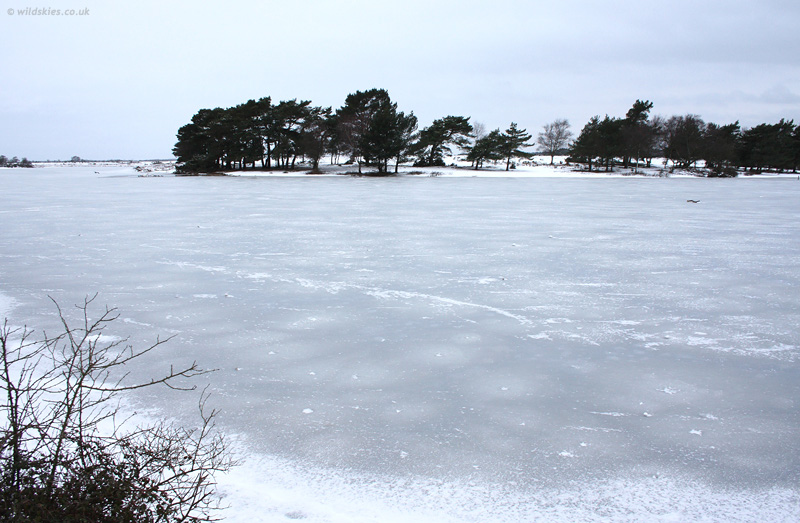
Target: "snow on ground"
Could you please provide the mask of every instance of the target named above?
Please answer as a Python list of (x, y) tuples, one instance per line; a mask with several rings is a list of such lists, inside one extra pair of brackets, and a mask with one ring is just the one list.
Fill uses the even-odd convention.
[[(622, 172), (601, 173), (580, 171), (575, 165), (566, 165), (566, 157), (556, 157), (554, 165), (549, 164), (549, 157), (545, 158), (538, 157), (533, 160), (515, 164), (515, 168), (505, 171), (505, 162), (490, 162), (484, 167), (478, 170), (472, 169), (469, 162), (453, 157), (447, 157), (445, 166), (425, 167), (416, 167), (409, 165), (401, 165), (398, 170), (398, 174), (402, 176), (437, 177), (477, 177), (500, 178), (516, 177), (520, 178), (533, 177), (568, 177), (577, 178), (603, 176), (611, 177), (622, 176)], [(308, 170), (298, 169), (299, 170), (247, 171), (233, 171), (226, 173), (233, 176), (273, 177), (304, 176), (308, 174)], [(328, 164), (323, 161), (320, 165), (322, 173), (310, 176), (332, 176), (358, 173), (358, 164)], [(374, 168), (363, 166), (361, 172), (366, 173), (374, 172)], [(652, 168), (645, 173), (651, 175), (658, 175), (658, 169)], [(394, 167), (390, 165), (390, 171), (394, 173)]]
[[(57, 322), (49, 295), (66, 307), (98, 291), (100, 303), (119, 308), (121, 318), (106, 333), (144, 346), (159, 336), (176, 335), (148, 364), (131, 369), (135, 378), (193, 361), (218, 370), (207, 379), (222, 427), (235, 438), (246, 463), (221, 481), (230, 521), (546, 521), (797, 521), (800, 517), (799, 491), (800, 310), (797, 306), (800, 246), (800, 182), (789, 176), (720, 180), (592, 175), (500, 178), (408, 175), (395, 178), (313, 177), (142, 177), (135, 165), (65, 166), (0, 170), (4, 206), (0, 214), (0, 305), (16, 324), (55, 331)], [(191, 422), (197, 397), (161, 391), (129, 397), (131, 403)]]
[(226, 521), (278, 523), (299, 520), (311, 523), (404, 523), (410, 521), (425, 523), (449, 523), (592, 522), (603, 523), (630, 522), (681, 523), (697, 521), (754, 522), (796, 522), (800, 500), (796, 489), (774, 488), (750, 492), (734, 489), (710, 489), (688, 478), (650, 477), (634, 480), (619, 479), (582, 482), (559, 488), (520, 489), (513, 485), (466, 481), (438, 481), (422, 478), (399, 478), (387, 476), (354, 475), (342, 470), (310, 470), (295, 463), (264, 457), (251, 459), (230, 478), (222, 479), (221, 486), (231, 506), (226, 512)]
[[(585, 165), (567, 163), (567, 156), (555, 156), (551, 165), (549, 156), (535, 156), (529, 160), (516, 161), (510, 170), (505, 170), (505, 161), (489, 162), (480, 169), (473, 169), (470, 163), (461, 157), (446, 157), (446, 166), (424, 167), (415, 167), (409, 164), (400, 165), (397, 173), (401, 176), (424, 177), (474, 177), (497, 178), (578, 178), (654, 177), (698, 177), (700, 171), (695, 171), (671, 168), (669, 163), (663, 158), (653, 158), (650, 167), (640, 166), (637, 170), (632, 167), (623, 168), (617, 164), (610, 173), (596, 167), (590, 172), (585, 170)], [(140, 177), (160, 177), (175, 173), (176, 162), (172, 160), (144, 160), (140, 161), (113, 160), (109, 161), (55, 162), (33, 162), (36, 168), (66, 168), (84, 170), (91, 166), (94, 173), (101, 175), (113, 175), (117, 173), (130, 173), (131, 168)], [(295, 169), (289, 170), (276, 169), (272, 170), (241, 170), (224, 172), (227, 176), (246, 177), (326, 177), (358, 174), (358, 164), (329, 164), (329, 158), (320, 163), (321, 173), (310, 174), (310, 164), (298, 161)], [(798, 178), (796, 173), (765, 173), (755, 175), (740, 173), (742, 179), (782, 178)], [(364, 165), (361, 171), (368, 176), (375, 169)], [(698, 167), (704, 167), (701, 160)]]
[[(663, 158), (653, 158), (650, 167), (642, 166), (638, 168), (615, 166), (612, 171), (597, 170), (596, 165), (591, 172), (585, 170), (585, 165), (569, 164), (566, 156), (555, 156), (551, 165), (549, 156), (535, 156), (531, 159), (515, 162), (513, 168), (507, 170), (505, 161), (489, 162), (480, 169), (473, 169), (470, 163), (460, 157), (446, 157), (445, 166), (425, 167), (415, 167), (407, 164), (399, 166), (398, 172), (400, 176), (443, 177), (527, 178), (600, 178), (637, 176), (642, 177), (698, 177), (698, 171), (694, 171), (674, 168)], [(232, 171), (225, 173), (231, 176), (258, 177), (286, 177), (309, 176), (322, 177), (358, 173), (358, 164), (329, 164), (324, 161), (319, 165), (322, 173), (311, 175), (308, 170), (311, 167), (298, 164), (297, 170), (274, 170), (266, 171), (258, 170)], [(763, 173), (755, 176), (740, 174), (740, 176), (755, 179), (766, 177), (785, 177), (798, 178), (796, 173)], [(374, 172), (374, 168), (363, 166), (361, 171), (366, 174)], [(697, 166), (704, 168), (702, 160)], [(395, 169), (390, 166), (391, 175)]]

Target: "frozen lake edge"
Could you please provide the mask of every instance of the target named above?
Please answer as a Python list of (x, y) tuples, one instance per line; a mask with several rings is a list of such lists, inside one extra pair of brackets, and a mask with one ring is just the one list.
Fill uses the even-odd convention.
[[(14, 300), (11, 320), (51, 328), (47, 294), (69, 304), (93, 292), (123, 313), (124, 334), (141, 341), (159, 334), (178, 334), (162, 360), (193, 358), (220, 370), (211, 380), (227, 425), (286, 480), (271, 484), (268, 513), (283, 521), (294, 511), (311, 521), (356, 521), (341, 500), (371, 492), (374, 505), (359, 507), (376, 520), (395, 511), (416, 510), (432, 521), (518, 521), (521, 513), (562, 521), (574, 519), (627, 521), (626, 508), (651, 520), (756, 520), (760, 509), (775, 522), (797, 518), (798, 344), (798, 184), (794, 180), (608, 179), (374, 179), (328, 178), (274, 179), (100, 178), (91, 170), (51, 168), (0, 172), (5, 202), (1, 223), (0, 292)], [(302, 489), (310, 474), (337, 495), (307, 505), (280, 488)], [(492, 478), (523, 489), (522, 500), (500, 490), (500, 499), (484, 493)], [(156, 397), (143, 399), (179, 416), (185, 405)], [(706, 496), (704, 509), (682, 499), (696, 483)], [(556, 476), (563, 491), (533, 488), (546, 475)], [(605, 503), (585, 497), (591, 484), (606, 494)], [(451, 502), (439, 506), (419, 492), (424, 488)], [(463, 494), (473, 501), (473, 512), (457, 509)], [(246, 497), (244, 485), (233, 480), (230, 490)], [(405, 492), (388, 500), (382, 486)], [(641, 486), (631, 504), (618, 499)], [(552, 500), (555, 491), (564, 494), (562, 505)], [(300, 507), (283, 511), (286, 498)], [(251, 475), (245, 485), (258, 485), (259, 477)], [(112, 174), (133, 174), (127, 166)]]

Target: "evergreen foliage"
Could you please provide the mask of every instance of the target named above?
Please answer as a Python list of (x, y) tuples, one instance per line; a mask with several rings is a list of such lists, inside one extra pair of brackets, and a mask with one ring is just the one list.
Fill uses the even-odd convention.
[(0, 155), (0, 167), (7, 167), (12, 168), (17, 167), (30, 168), (34, 167), (32, 163), (28, 159), (24, 157), (20, 160), (15, 156), (10, 159), (4, 155)]
[(334, 112), (331, 108), (312, 106), (310, 101), (289, 100), (274, 104), (269, 96), (229, 108), (202, 109), (193, 116), (191, 122), (179, 129), (173, 153), (178, 159), (178, 172), (189, 173), (252, 168), (259, 162), (262, 169), (293, 169), (299, 157), (310, 160), (313, 173), (318, 171), (321, 158), (328, 151), (332, 158), (347, 155), (358, 164), (360, 174), (363, 164), (377, 167), (379, 173), (387, 173), (390, 159), (400, 162), (407, 159), (417, 126), (415, 115), (397, 111), (397, 104), (391, 101), (388, 92), (382, 89), (370, 89), (349, 94), (343, 106)]
[(670, 169), (696, 169), (701, 160), (706, 166), (701, 172), (710, 177), (736, 177), (741, 168), (757, 173), (767, 170), (796, 172), (800, 161), (800, 126), (796, 126), (792, 120), (782, 120), (776, 124), (761, 124), (749, 129), (741, 129), (739, 122), (723, 125), (705, 122), (699, 116), (690, 114), (665, 119), (658, 116), (650, 118), (649, 113), (653, 106), (652, 102), (637, 100), (622, 120), (607, 116), (602, 120), (597, 116), (590, 119), (570, 148), (571, 160), (586, 164), (591, 172), (593, 163), (603, 165), (611, 171), (618, 160), (626, 167), (632, 163), (636, 172), (642, 159), (649, 168), (652, 157), (663, 156)]
[(634, 172), (636, 172), (641, 158), (651, 158), (654, 153), (653, 148), (656, 137), (655, 131), (649, 120), (649, 112), (653, 106), (653, 102), (637, 100), (628, 111), (625, 118), (621, 123), (621, 142), (624, 168), (628, 166), (631, 160), (634, 160)]
[[(476, 170), (484, 167), (486, 161), (505, 161), (506, 170), (511, 169), (514, 158), (529, 158), (530, 135), (514, 123), (504, 132), (496, 130), (484, 135), (482, 124), (473, 128), (469, 117), (446, 116), (417, 132), (418, 121), (413, 112), (400, 112), (386, 90), (374, 88), (349, 94), (339, 109), (313, 106), (310, 101), (291, 100), (274, 103), (269, 96), (229, 108), (201, 109), (178, 131), (173, 153), (178, 158), (177, 172), (194, 173), (242, 169), (294, 169), (299, 158), (310, 163), (312, 172), (319, 172), (321, 158), (327, 153), (334, 164), (343, 156), (358, 166), (358, 174), (364, 166), (375, 168), (378, 174), (388, 174), (393, 160), (395, 174), (400, 163), (415, 159), (415, 166), (445, 165), (445, 157), (463, 152)], [(593, 116), (573, 142), (568, 120), (558, 119), (544, 126), (536, 141), (549, 157), (552, 166), (556, 154), (568, 147), (571, 161), (586, 164), (589, 171), (599, 167), (611, 172), (619, 164), (636, 172), (642, 165), (650, 167), (653, 157), (664, 157), (671, 169), (696, 169), (703, 161), (708, 176), (735, 176), (742, 168), (752, 172), (797, 170), (800, 159), (800, 131), (791, 119), (742, 130), (738, 123), (723, 125), (704, 122), (699, 116), (690, 114), (666, 118), (649, 115), (654, 105), (651, 101), (637, 99), (622, 118)], [(0, 166), (28, 166), (24, 160), (0, 158)]]
[(465, 147), (470, 143), (468, 139), (473, 130), (472, 126), (469, 122), (469, 117), (453, 116), (448, 116), (435, 120), (431, 125), (420, 132), (416, 148), (418, 156), (417, 166), (439, 166), (444, 165), (444, 156), (452, 154), (452, 146)]
[(474, 144), (468, 149), (467, 160), (471, 161), (474, 168), (479, 170), (482, 166), (484, 161), (498, 161), (504, 159), (504, 154), (503, 150), (505, 140), (503, 135), (498, 128), (488, 134), (476, 139)]
[(533, 146), (533, 144), (527, 142), (532, 136), (527, 133), (525, 129), (519, 129), (516, 123), (512, 122), (507, 130), (503, 133), (501, 146), (500, 150), (506, 160), (506, 171), (510, 170), (512, 158), (517, 157), (530, 158), (532, 154), (521, 149)]

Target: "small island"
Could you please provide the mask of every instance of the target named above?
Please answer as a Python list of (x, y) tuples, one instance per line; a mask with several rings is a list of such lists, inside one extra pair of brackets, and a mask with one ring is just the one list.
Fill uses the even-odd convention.
[(480, 170), (490, 161), (507, 171), (536, 154), (529, 149), (539, 146), (538, 154), (548, 155), (552, 166), (556, 155), (566, 156), (566, 163), (578, 170), (612, 172), (618, 167), (638, 175), (641, 168), (650, 169), (654, 158), (663, 158), (662, 174), (678, 170), (708, 177), (736, 177), (739, 173), (796, 172), (800, 161), (800, 127), (790, 120), (743, 129), (738, 122), (722, 125), (707, 123), (695, 114), (666, 117), (650, 114), (653, 102), (637, 100), (623, 117), (591, 117), (574, 141), (568, 120), (559, 119), (545, 125), (533, 144), (532, 135), (512, 122), (506, 130), (487, 131), (483, 124), (470, 122), (470, 117), (448, 115), (421, 129), (413, 112), (400, 111), (385, 89), (374, 88), (349, 94), (340, 108), (314, 106), (311, 101), (288, 100), (274, 103), (269, 96), (228, 108), (201, 109), (178, 131), (173, 153), (177, 159), (178, 174), (205, 174), (238, 171), (291, 171), (306, 163), (310, 165), (310, 174), (320, 174), (323, 155), (330, 155), (330, 164), (353, 165), (347, 174), (384, 176), (398, 173), (400, 165), (409, 164), (415, 167), (445, 166), (445, 159), (461, 154), (471, 169)]

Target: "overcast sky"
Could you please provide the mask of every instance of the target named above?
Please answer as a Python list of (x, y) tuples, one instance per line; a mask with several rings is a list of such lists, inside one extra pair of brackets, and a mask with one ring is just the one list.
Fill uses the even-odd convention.
[[(0, 13), (0, 154), (38, 159), (170, 158), (177, 130), (200, 108), (226, 107), (268, 95), (274, 100), (309, 99), (316, 105), (340, 107), (348, 93), (373, 87), (386, 88), (401, 111), (414, 111), (423, 126), (444, 115), (468, 116), (492, 129), (514, 121), (535, 135), (549, 120), (568, 118), (576, 135), (592, 115), (622, 116), (637, 98), (654, 102), (653, 115), (697, 114), (707, 121), (723, 124), (739, 120), (745, 127), (786, 118), (800, 122), (800, 3), (796, 0), (547, 1), (466, 0), (452, 1), (277, 0), (213, 2), (105, 2), (81, 0), (42, 2), (7, 0)], [(61, 10), (89, 11), (83, 16), (32, 16), (17, 12), (38, 4)]]

